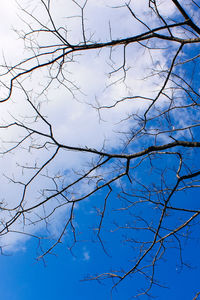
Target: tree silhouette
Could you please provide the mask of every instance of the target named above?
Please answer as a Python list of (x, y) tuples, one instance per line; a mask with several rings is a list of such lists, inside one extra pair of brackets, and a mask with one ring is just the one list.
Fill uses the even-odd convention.
[[(24, 58), (14, 64), (8, 63), (6, 56), (1, 66), (1, 104), (2, 109), (1, 126), (2, 179), (5, 184), (5, 191), (1, 201), (1, 249), (4, 250), (8, 236), (14, 236), (17, 241), (21, 235), (36, 238), (40, 246), (39, 260), (56, 250), (56, 246), (61, 242), (66, 243), (71, 252), (82, 238), (82, 231), (86, 232), (91, 240), (97, 241), (106, 255), (114, 255), (116, 245), (122, 248), (124, 259), (118, 262), (113, 270), (105, 268), (105, 272), (91, 274), (85, 279), (102, 281), (109, 278), (112, 290), (129, 278), (133, 280), (143, 279), (143, 286), (138, 286), (138, 293), (130, 296), (150, 295), (153, 285), (161, 286), (162, 278), (157, 278), (157, 269), (171, 248), (176, 248), (181, 266), (186, 265), (183, 256), (185, 240), (192, 242), (193, 232), (199, 225), (200, 210), (196, 196), (200, 186), (198, 161), (200, 144), (199, 137), (199, 108), (200, 96), (198, 86), (200, 29), (198, 25), (199, 7), (198, 1), (183, 1), (169, 0), (164, 2), (155, 0), (134, 2), (117, 1), (115, 6), (107, 1), (70, 1), (65, 5), (63, 1), (38, 0), (20, 7), (24, 28), (15, 30), (24, 43)], [(109, 238), (117, 244), (109, 245)], [(56, 232), (51, 228), (57, 226)]]

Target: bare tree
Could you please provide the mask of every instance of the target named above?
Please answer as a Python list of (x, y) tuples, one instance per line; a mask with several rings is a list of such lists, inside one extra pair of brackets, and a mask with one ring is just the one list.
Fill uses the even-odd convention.
[[(65, 241), (71, 251), (82, 238), (81, 232), (86, 229), (107, 255), (113, 255), (114, 251), (107, 243), (108, 235), (122, 240), (126, 261), (119, 261), (114, 270), (107, 270), (103, 273), (91, 274), (85, 279), (102, 281), (110, 278), (112, 290), (129, 278), (136, 280), (142, 276), (144, 285), (139, 287), (136, 296), (149, 295), (154, 285), (163, 286), (157, 277), (157, 268), (172, 247), (176, 247), (181, 266), (185, 264), (182, 254), (184, 242), (192, 236), (194, 228), (199, 227), (199, 211), (198, 199), (193, 199), (194, 192), (200, 188), (198, 158), (200, 145), (199, 136), (199, 107), (200, 97), (198, 83), (200, 29), (198, 25), (200, 8), (198, 1), (157, 0), (128, 2), (118, 1), (112, 7), (110, 1), (69, 1), (64, 10), (64, 1), (37, 0), (33, 4), (27, 3), (20, 7), (24, 28), (15, 30), (24, 43), (24, 59), (11, 65), (5, 58), (1, 66), (1, 106), (4, 112), (1, 119), (1, 153), (5, 168), (2, 178), (6, 183), (5, 196), (1, 201), (1, 247), (3, 252), (7, 236), (20, 234), (38, 239), (41, 249), (38, 260), (55, 251), (58, 244)], [(79, 227), (88, 216), (80, 213), (83, 207), (88, 208), (88, 215), (92, 212), (91, 222), (87, 229)], [(58, 231), (53, 234), (52, 227), (59, 217)]]

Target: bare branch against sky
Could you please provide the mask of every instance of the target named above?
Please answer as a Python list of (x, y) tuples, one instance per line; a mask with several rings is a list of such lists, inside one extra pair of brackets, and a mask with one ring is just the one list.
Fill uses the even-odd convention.
[[(113, 299), (118, 299), (115, 292), (125, 281), (130, 285), (135, 281), (138, 287), (130, 288), (129, 296), (145, 296), (154, 295), (154, 288), (166, 286), (158, 274), (164, 259), (170, 259), (171, 248), (176, 249), (179, 263), (182, 267), (186, 265), (184, 247), (186, 241), (193, 245), (199, 237), (195, 233), (199, 227), (200, 208), (199, 204), (200, 170), (199, 163), (200, 133), (199, 108), (200, 104), (199, 83), (199, 46), (200, 40), (199, 1), (155, 0), (126, 1), (36, 0), (13, 2), (3, 5), (2, 12), (9, 12), (13, 22), (2, 16), (5, 27), (2, 31), (2, 51), (0, 81), (1, 92), (0, 97), (1, 118), (0, 122), (1, 156), (1, 191), (0, 244), (3, 254), (19, 248), (29, 239), (37, 239), (40, 250), (37, 259), (44, 261), (51, 253), (56, 253), (58, 244), (62, 243), (73, 253), (83, 243), (90, 250), (90, 241), (97, 243), (103, 255), (108, 256), (113, 263), (104, 266), (94, 274), (89, 271), (84, 280), (108, 281)], [(90, 259), (89, 252), (85, 250), (84, 255), (86, 261)], [(12, 25), (13, 29), (11, 36), (9, 29)], [(196, 290), (196, 299), (200, 292)]]

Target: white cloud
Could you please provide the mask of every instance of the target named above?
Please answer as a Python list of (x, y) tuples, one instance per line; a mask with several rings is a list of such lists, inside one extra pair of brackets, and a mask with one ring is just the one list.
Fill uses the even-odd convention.
[(83, 260), (85, 261), (89, 261), (90, 260), (90, 256), (89, 252), (84, 250), (83, 255)]
[[(75, 146), (86, 146), (101, 149), (105, 141), (107, 150), (119, 146), (119, 131), (133, 127), (133, 121), (129, 120), (119, 124), (120, 119), (126, 119), (128, 115), (134, 112), (141, 113), (148, 104), (140, 100), (126, 101), (117, 105), (115, 109), (102, 110), (101, 114), (103, 121), (99, 121), (97, 110), (93, 109), (90, 104), (96, 105), (95, 98), (102, 105), (112, 105), (123, 97), (133, 95), (141, 95), (153, 98), (162, 84), (159, 76), (155, 77), (153, 87), (150, 79), (144, 77), (150, 74), (150, 68), (151, 64), (159, 65), (160, 69), (165, 67), (168, 59), (164, 50), (158, 50), (152, 51), (150, 56), (149, 51), (138, 45), (127, 46), (127, 67), (131, 69), (127, 72), (126, 85), (122, 81), (112, 84), (124, 75), (122, 69), (111, 76), (107, 76), (109, 72), (113, 71), (112, 67), (119, 68), (123, 62), (123, 48), (113, 49), (112, 58), (109, 57), (109, 49), (105, 49), (100, 52), (92, 51), (73, 58), (75, 62), (66, 63), (66, 73), (67, 79), (80, 86), (82, 93), (78, 90), (74, 90), (76, 101), (68, 90), (55, 82), (42, 96), (37, 96), (42, 89), (42, 85), (48, 83), (47, 72), (37, 72), (28, 80), (22, 83), (29, 89), (33, 89), (30, 93), (35, 104), (41, 102), (41, 112), (52, 125), (55, 137), (60, 143)], [(91, 39), (100, 38), (104, 41), (109, 39), (109, 18), (113, 29), (113, 38), (117, 38), (125, 34), (129, 36), (141, 30), (144, 25), (129, 26), (134, 22), (130, 14), (127, 19), (127, 8), (119, 9), (112, 9), (111, 6), (123, 5), (125, 1), (105, 1), (88, 1), (88, 6), (86, 10), (87, 26), (86, 34), (95, 33)], [(71, 152), (61, 151), (55, 160), (48, 168), (49, 178), (43, 176), (36, 178), (27, 190), (26, 201), (26, 207), (38, 203), (40, 194), (38, 190), (55, 188), (54, 182), (50, 178), (51, 174), (68, 172), (69, 176), (65, 178), (65, 182), (71, 182), (71, 169), (85, 169), (86, 159), (90, 160), (91, 156)], [(54, 148), (37, 150), (29, 148), (30, 144), (26, 142), (22, 148), (7, 156), (2, 156), (1, 163), (1, 172), (14, 177), (16, 181), (22, 181), (27, 182), (31, 177), (33, 170), (23, 169), (16, 167), (16, 160), (20, 165), (33, 166), (36, 160), (38, 168), (53, 154)], [(28, 121), (30, 126), (47, 133), (49, 128), (42, 121), (32, 124), (34, 112), (22, 93), (15, 88), (13, 93), (12, 100), (4, 104), (0, 104), (1, 112), (0, 111), (1, 124), (13, 120), (11, 114), (21, 122)], [(63, 24), (66, 20), (66, 27), (69, 32), (70, 41), (82, 40), (81, 22), (76, 22), (77, 18), (73, 19), (65, 18), (81, 13), (73, 3), (68, 1), (66, 12), (63, 8), (66, 1), (61, 0), (52, 2), (56, 24)], [(6, 199), (7, 205), (12, 208), (21, 198), (23, 190), (23, 185), (10, 183), (4, 178), (2, 182), (2, 197)], [(2, 35), (2, 44), (9, 60), (19, 57), (23, 51), (23, 45), (12, 36), (8, 38), (7, 29)], [(24, 130), (9, 129), (0, 132), (0, 138), (4, 141), (17, 141), (25, 135)], [(149, 23), (149, 14), (143, 14), (143, 8), (147, 9), (146, 1), (136, 1), (133, 5), (138, 15), (142, 15)], [(19, 237), (13, 234), (4, 237), (4, 242), (15, 245), (20, 239), (24, 240), (25, 236)], [(23, 23), (16, 21), (16, 17), (5, 19), (8, 29), (11, 25), (19, 27)], [(14, 14), (15, 9), (11, 9), (10, 4), (5, 3), (3, 7), (4, 14)], [(163, 2), (160, 7), (169, 13), (174, 11)], [(42, 228), (37, 224), (27, 228), (34, 232)], [(14, 225), (14, 229), (24, 229), (24, 224), (19, 222)], [(57, 204), (51, 202), (47, 208), (48, 212), (52, 211)], [(87, 250), (83, 255), (85, 260), (91, 258)], [(41, 217), (45, 215), (42, 208), (36, 212)], [(44, 35), (43, 44), (48, 44), (50, 39)], [(34, 220), (38, 217), (30, 213), (29, 218)], [(58, 233), (57, 227), (52, 229), (52, 234)], [(42, 144), (43, 139), (38, 139), (35, 143)], [(44, 17), (43, 12), (39, 10), (39, 17)], [(8, 214), (4, 214), (5, 221), (9, 218)], [(60, 228), (58, 219), (54, 224)], [(9, 147), (4, 142), (1, 147)], [(8, 26), (9, 19), (14, 23)], [(43, 170), (43, 175), (47, 175), (47, 171)], [(62, 209), (56, 216), (62, 215)], [(68, 81), (67, 86), (72, 87)], [(79, 190), (78, 194), (85, 191)], [(56, 16), (60, 14), (60, 19)]]

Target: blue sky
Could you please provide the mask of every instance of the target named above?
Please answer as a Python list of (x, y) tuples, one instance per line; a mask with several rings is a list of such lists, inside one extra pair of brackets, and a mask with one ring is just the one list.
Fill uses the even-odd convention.
[[(120, 240), (116, 241), (116, 237), (108, 233), (104, 235), (105, 246), (111, 257), (106, 256), (99, 243), (87, 241), (88, 232), (84, 233), (84, 227), (82, 223), (83, 231), (80, 240), (73, 249), (74, 257), (66, 248), (66, 244), (64, 243), (58, 246), (54, 252), (57, 255), (50, 255), (46, 257), (44, 264), (35, 260), (38, 254), (37, 249), (37, 242), (33, 240), (26, 242), (24, 249), (15, 253), (10, 256), (0, 256), (1, 270), (1, 278), (0, 282), (1, 296), (3, 300), (46, 299), (60, 299), (93, 300), (110, 299), (110, 282), (104, 282), (100, 284), (95, 281), (89, 282), (80, 280), (85, 278), (89, 274), (94, 274), (117, 266), (124, 262), (123, 266), (128, 268), (130, 264), (126, 259), (129, 255), (134, 253), (134, 249), (127, 249)], [(191, 268), (181, 266), (179, 256), (177, 249), (172, 248), (168, 250), (167, 254), (159, 264), (157, 271), (157, 279), (163, 284), (168, 286), (168, 288), (160, 288), (154, 287), (151, 292), (161, 300), (192, 299), (199, 290), (200, 267), (200, 260), (199, 251), (200, 241), (194, 240), (191, 244), (190, 241), (183, 243), (183, 258), (185, 262), (191, 265)], [(138, 278), (132, 280), (128, 279), (121, 283), (117, 289), (113, 291), (113, 300), (131, 299), (131, 296), (144, 281)], [(199, 197), (199, 193), (192, 193), (190, 200), (195, 202)], [(193, 231), (192, 237), (199, 238), (198, 225)], [(82, 221), (87, 227), (91, 221), (85, 218), (84, 213)], [(187, 201), (181, 195), (181, 201)], [(109, 218), (107, 218), (105, 227)], [(68, 241), (66, 236), (65, 242)]]
[[(108, 198), (106, 211), (102, 226), (101, 237), (108, 255), (104, 251), (97, 237), (95, 228), (99, 227), (100, 215), (108, 188), (77, 204), (74, 214), (74, 225), (76, 229), (77, 242), (72, 250), (73, 254), (67, 249), (73, 242), (73, 232), (69, 230), (59, 245), (45, 259), (45, 263), (36, 259), (41, 253), (37, 240), (21, 235), (6, 234), (2, 236), (0, 241), (5, 248), (5, 255), (0, 256), (1, 275), (0, 280), (1, 299), (5, 300), (42, 299), (91, 300), (110, 299), (113, 282), (109, 279), (99, 283), (95, 281), (82, 281), (88, 276), (114, 270), (122, 273), (130, 269), (140, 253), (137, 242), (151, 240), (155, 232), (132, 228), (147, 226), (147, 223), (156, 228), (160, 217), (160, 210), (152, 203), (142, 202), (128, 210), (118, 210), (132, 204), (134, 194), (140, 199), (147, 199), (150, 193), (153, 199), (162, 205), (177, 179), (178, 157), (166, 154), (164, 161), (161, 153), (150, 155), (145, 161), (138, 159), (131, 164), (132, 184), (126, 179), (111, 184), (113, 192)], [(49, 126), (37, 115), (37, 122), (32, 122), (36, 114), (30, 103), (34, 104), (52, 125), (55, 139), (64, 144), (100, 149), (104, 146), (107, 152), (120, 152), (126, 143), (126, 138), (122, 142), (121, 133), (127, 138), (140, 128), (143, 114), (149, 103), (141, 100), (127, 101), (114, 105), (125, 96), (141, 94), (145, 97), (155, 97), (162, 84), (165, 73), (177, 48), (175, 44), (168, 46), (154, 43), (149, 45), (159, 47), (150, 51), (138, 44), (126, 46), (127, 72), (125, 82), (119, 79), (124, 75), (122, 68), (110, 75), (114, 69), (120, 66), (123, 56), (123, 48), (117, 47), (110, 57), (110, 49), (74, 56), (75, 64), (69, 56), (65, 72), (67, 88), (55, 82), (48, 86), (49, 74), (54, 76), (57, 69), (52, 68), (50, 72), (41, 71), (22, 81), (29, 95), (30, 104), (21, 89), (15, 88), (11, 100), (2, 105), (0, 115), (1, 123), (8, 124), (18, 120), (48, 134)], [(0, 156), (1, 173), (0, 178), (1, 200), (5, 202), (5, 207), (14, 207), (21, 199), (23, 192), (22, 182), (29, 182), (25, 195), (24, 208), (33, 206), (46, 197), (79, 177), (90, 164), (96, 162), (95, 156), (77, 152), (61, 150), (49, 167), (44, 169), (41, 176), (33, 176), (36, 169), (48, 160), (55, 148), (46, 143), (45, 137), (36, 136), (35, 140), (28, 139), (21, 148), (14, 149), (13, 153)], [(153, 287), (151, 293), (162, 300), (192, 299), (200, 289), (200, 247), (199, 224), (195, 221), (189, 231), (190, 235), (188, 239), (179, 235), (168, 240), (166, 253), (156, 265), (156, 279), (167, 288)], [(127, 7), (114, 9), (108, 5), (108, 0), (102, 0), (97, 3), (90, 0), (86, 12), (86, 34), (97, 40), (109, 40), (111, 32), (113, 40), (125, 35), (131, 36), (144, 30), (143, 25), (135, 21), (131, 14), (127, 17)], [(191, 139), (190, 131), (173, 130), (190, 124), (200, 117), (192, 106), (180, 112), (162, 115), (156, 120), (148, 123), (146, 127), (147, 131), (141, 134), (136, 142), (132, 138), (126, 149), (127, 153), (136, 152), (150, 145), (167, 143), (175, 138), (185, 140)], [(49, 236), (50, 240), (42, 244), (44, 251), (60, 233), (69, 211), (61, 206), (52, 216), (51, 212), (61, 203), (67, 204), (61, 195), (50, 200), (47, 205), (27, 214), (26, 223), (21, 219), (13, 225), (14, 230), (27, 230), (32, 234)], [(1, 16), (3, 25), (0, 31), (2, 38), (2, 50), (11, 64), (28, 55), (24, 48), (24, 43), (18, 39), (10, 29), (14, 24), (18, 29), (25, 28), (17, 18), (15, 2), (10, 0), (9, 4), (2, 4)], [(80, 197), (107, 180), (125, 166), (125, 160), (113, 160), (103, 168), (93, 172), (91, 176), (66, 191), (65, 196), (72, 200)], [(174, 70), (192, 83), (194, 88), (199, 89), (199, 58), (183, 66), (181, 61), (199, 54), (198, 46), (185, 46), (184, 55), (180, 56), (181, 64)], [(134, 276), (126, 278), (112, 293), (112, 300), (127, 300), (148, 283), (143, 274), (139, 273)], [(65, 19), (70, 41), (75, 43), (83, 38), (80, 18), (66, 18), (66, 13), (63, 7), (65, 1), (59, 0), (59, 5), (55, 6), (53, 12), (58, 27)], [(177, 192), (168, 203), (171, 205), (199, 209), (199, 187), (186, 192)], [(163, 236), (184, 222), (190, 214), (172, 210), (163, 223), (159, 234)], [(198, 170), (200, 153), (196, 151), (182, 151), (184, 162), (180, 175)], [(25, 132), (19, 127), (0, 131), (0, 140), (4, 141), (1, 151), (14, 146), (10, 141), (19, 141)], [(182, 99), (183, 95), (171, 81), (165, 92), (170, 97), (179, 104), (190, 103), (189, 93), (196, 98), (190, 90)], [(134, 1), (134, 9), (151, 26), (158, 25), (151, 13), (144, 13), (145, 9), (150, 10), (146, 1)], [(161, 12), (171, 18), (175, 18), (172, 1), (166, 0), (159, 8)], [(168, 106), (168, 98), (161, 97), (160, 101), (151, 116)], [(68, 16), (80, 14), (80, 8), (69, 0)], [(47, 24), (48, 16), (38, 7), (33, 12)], [(55, 42), (50, 33), (47, 38), (38, 39), (42, 46)], [(115, 109), (102, 109), (100, 114), (93, 108), (99, 105), (109, 105)], [(182, 244), (182, 257), (184, 263), (191, 265), (190, 269), (180, 261), (178, 237)], [(10, 219), (10, 214), (4, 211), (0, 226)], [(40, 222), (49, 213), (48, 223)], [(151, 262), (151, 256), (146, 257), (144, 264)], [(193, 137), (199, 136), (199, 129), (195, 129)], [(124, 0), (117, 0), (118, 5), (124, 4)], [(50, 59), (43, 54), (41, 61)], [(164, 130), (162, 134), (156, 135), (157, 130)], [(155, 73), (152, 80), (151, 72), (155, 67)], [(46, 84), (48, 89), (41, 93)], [(32, 19), (32, 27), (37, 26)], [(7, 91), (4, 85), (3, 96)], [(29, 68), (29, 62), (23, 68)], [(12, 179), (5, 178), (4, 173)], [(185, 229), (180, 233), (187, 234)], [(162, 187), (164, 192), (158, 192)], [(109, 29), (112, 24), (112, 33)], [(32, 2), (28, 1), (31, 8)]]
[[(110, 293), (110, 287), (106, 284), (99, 284), (95, 282), (79, 282), (87, 273), (94, 272), (106, 264), (112, 265), (112, 259), (105, 257), (100, 249), (90, 253), (90, 259), (84, 262), (82, 255), (77, 250), (77, 259), (73, 258), (69, 252), (65, 250), (65, 245), (59, 246), (56, 250), (57, 256), (49, 256), (46, 261), (46, 266), (41, 263), (34, 261), (36, 244), (32, 242), (28, 242), (26, 246), (26, 252), (16, 253), (9, 257), (5, 256), (0, 256), (1, 274), (0, 286), (2, 299), (7, 300), (16, 300), (51, 299), (68, 299), (85, 300), (83, 299), (94, 300), (109, 299)], [(160, 269), (158, 274), (162, 278), (162, 282), (167, 282), (169, 289), (155, 289), (155, 295), (162, 300), (191, 299), (199, 289), (200, 267), (199, 244), (195, 243), (191, 246), (185, 245), (185, 255), (189, 256), (189, 261), (193, 263), (196, 267), (193, 269), (183, 268), (183, 270), (176, 269), (177, 252), (172, 249), (169, 254), (167, 260), (161, 263)], [(132, 292), (135, 288), (135, 280), (128, 281), (119, 286), (117, 293), (113, 292), (113, 299), (120, 300), (129, 299)], [(115, 256), (119, 255), (118, 259), (120, 259), (120, 254), (116, 248)]]

